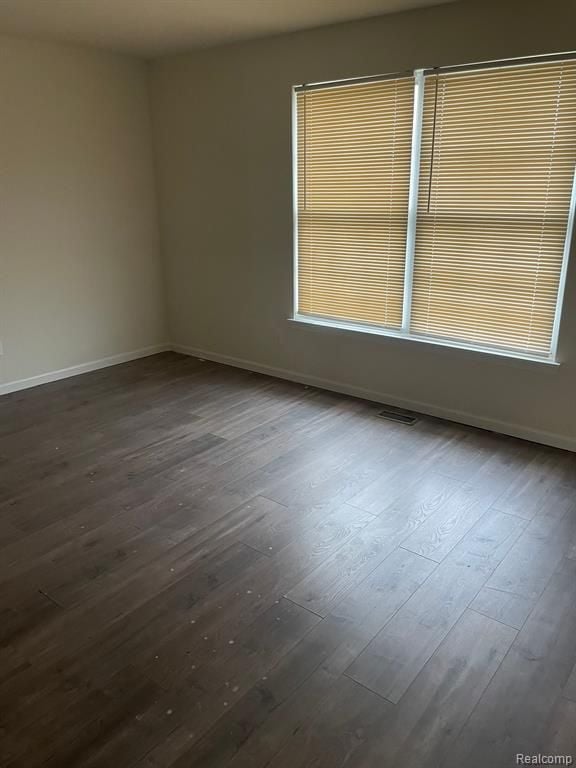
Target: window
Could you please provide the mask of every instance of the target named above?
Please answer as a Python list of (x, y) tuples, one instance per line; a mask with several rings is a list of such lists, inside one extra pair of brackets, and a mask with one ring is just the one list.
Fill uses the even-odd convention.
[(414, 85), (411, 77), (303, 93), (298, 96), (298, 178), (299, 312), (376, 323), (392, 328), (401, 327), (409, 189)]
[(576, 158), (576, 59), (551, 59), (417, 71), (412, 75), (295, 88), (296, 195), (296, 318), (538, 359), (554, 359), (575, 202), (574, 173)]

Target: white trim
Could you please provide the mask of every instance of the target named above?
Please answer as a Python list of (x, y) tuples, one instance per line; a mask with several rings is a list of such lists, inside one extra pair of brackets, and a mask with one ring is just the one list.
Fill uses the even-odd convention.
[(534, 429), (517, 424), (479, 416), (467, 412), (435, 406), (434, 404), (402, 398), (389, 394), (357, 387), (340, 382), (309, 375), (304, 373), (261, 364), (253, 361), (189, 347), (184, 345), (175, 344), (171, 347), (175, 352), (295, 382), (371, 401), (384, 403), (408, 409), (434, 417), (500, 433), (570, 451), (576, 452), (576, 439), (560, 434)]
[(326, 90), (334, 88), (342, 88), (394, 79), (398, 79), (406, 77), (411, 77), (413, 74), (413, 69), (391, 73), (363, 76), (327, 81), (323, 81), (306, 84), (302, 84), (293, 86), (296, 92), (302, 92), (316, 90)]
[(413, 342), (417, 342), (495, 356), (551, 366), (560, 366), (559, 362), (549, 357), (540, 356), (493, 347), (477, 345), (470, 343), (438, 337), (419, 335), (376, 325), (365, 324), (343, 321), (317, 316), (298, 314), (288, 320), (296, 323), (340, 330), (371, 334)]
[(298, 313), (298, 285), (299, 277), (298, 254), (299, 245), (298, 242), (298, 144), (297, 121), (297, 91), (293, 87), (292, 92), (291, 136), (292, 146), (292, 189), (293, 211), (293, 253), (292, 276), (292, 305), (294, 314)]
[(143, 348), (129, 352), (119, 354), (88, 362), (10, 382), (0, 384), (0, 396), (86, 373), (168, 351), (173, 350), (170, 344), (161, 344)]
[(423, 70), (415, 70), (414, 75), (414, 97), (411, 154), (407, 224), (403, 304), (402, 329), (403, 333), (409, 333), (412, 313), (412, 294), (414, 263), (414, 254), (417, 224), (421, 146), (422, 121), (423, 115), (424, 81)]
[(572, 240), (576, 206), (576, 168), (575, 166), (571, 198), (570, 203), (561, 269), (553, 327), (551, 345), (551, 356), (556, 359), (560, 327), (566, 281)]
[(521, 425), (482, 417), (466, 412), (435, 406), (434, 404), (402, 398), (389, 394), (363, 388), (286, 369), (261, 364), (253, 361), (177, 344), (161, 344), (117, 355), (24, 379), (8, 383), (0, 386), (0, 395), (7, 394), (138, 359), (167, 351), (171, 351), (304, 384), (375, 402), (380, 402), (405, 408), (435, 417), (501, 433), (571, 451), (576, 452), (576, 438), (571, 438), (564, 435), (528, 428)]

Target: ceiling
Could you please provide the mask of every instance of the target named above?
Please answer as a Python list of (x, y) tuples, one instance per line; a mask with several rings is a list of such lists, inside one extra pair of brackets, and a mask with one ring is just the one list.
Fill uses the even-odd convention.
[(453, 0), (0, 0), (0, 33), (92, 45), (147, 56), (275, 34), (447, 2)]

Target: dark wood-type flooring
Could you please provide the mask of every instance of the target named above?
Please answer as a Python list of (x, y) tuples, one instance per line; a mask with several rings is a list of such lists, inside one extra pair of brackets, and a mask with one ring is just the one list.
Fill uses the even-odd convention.
[(0, 398), (0, 744), (1, 766), (67, 768), (192, 768), (389, 768), (496, 768), (515, 765), (515, 753), (576, 754), (576, 457), (572, 454), (424, 417), (411, 428), (377, 418), (377, 405), (174, 354), (165, 354)]

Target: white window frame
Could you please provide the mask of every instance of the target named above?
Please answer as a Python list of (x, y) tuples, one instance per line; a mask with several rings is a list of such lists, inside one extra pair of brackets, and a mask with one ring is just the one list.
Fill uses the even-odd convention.
[[(293, 303), (291, 321), (303, 324), (364, 333), (483, 353), (558, 366), (558, 344), (567, 273), (576, 214), (576, 166), (574, 173), (567, 225), (549, 355), (532, 354), (487, 344), (483, 345), (429, 335), (423, 335), (410, 331), (418, 194), (425, 76), (440, 71), (463, 71), (576, 58), (575, 52), (545, 55), (430, 69), (417, 69), (412, 72), (301, 85), (292, 87), (292, 173), (293, 207)], [(414, 75), (414, 99), (406, 246), (402, 323), (400, 329), (393, 329), (375, 324), (343, 320), (318, 315), (300, 314), (298, 310), (298, 264), (299, 246), (298, 242), (297, 93), (304, 90), (342, 86), (406, 76), (406, 74)]]

